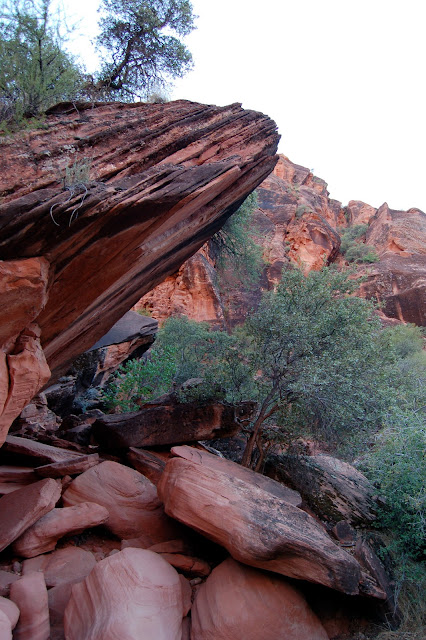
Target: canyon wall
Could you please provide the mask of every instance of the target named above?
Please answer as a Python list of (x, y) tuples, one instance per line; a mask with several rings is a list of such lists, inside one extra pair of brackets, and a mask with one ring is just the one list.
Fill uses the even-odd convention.
[[(269, 289), (280, 280), (283, 268), (290, 264), (300, 265), (306, 272), (336, 262), (344, 266), (346, 259), (340, 250), (342, 234), (355, 225), (368, 225), (367, 231), (359, 241), (375, 248), (377, 262), (357, 264), (357, 272), (367, 278), (360, 288), (361, 296), (376, 299), (383, 304), (383, 313), (386, 317), (425, 326), (426, 322), (426, 214), (416, 208), (406, 212), (393, 210), (385, 203), (378, 209), (360, 201), (351, 201), (346, 208), (338, 201), (330, 199), (326, 183), (312, 174), (309, 169), (296, 165), (282, 154), (273, 171), (257, 189), (258, 205), (252, 217), (250, 232), (257, 243), (261, 245), (265, 262), (260, 288)], [(260, 294), (239, 283), (235, 283), (233, 274), (228, 272), (226, 285), (219, 291), (215, 274), (215, 261), (207, 244), (174, 275), (139, 301), (137, 307), (145, 307), (160, 323), (170, 315), (182, 313), (195, 320), (205, 320), (222, 327), (243, 321), (249, 309), (255, 305)]]

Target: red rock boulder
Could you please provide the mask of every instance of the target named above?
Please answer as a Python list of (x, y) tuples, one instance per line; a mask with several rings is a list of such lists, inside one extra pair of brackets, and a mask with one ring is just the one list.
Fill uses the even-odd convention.
[(106, 508), (109, 513), (109, 517), (105, 525), (111, 532), (121, 538), (133, 538), (143, 536), (146, 540), (147, 546), (177, 537), (176, 530), (178, 526), (165, 515), (162, 505), (158, 497), (156, 488), (150, 481), (137, 471), (115, 462), (107, 461), (88, 470), (76, 478), (63, 494), (63, 500), (64, 506), (69, 507), (86, 502), (94, 502)]
[(318, 619), (309, 607), (303, 595), (279, 576), (263, 572), (243, 565), (231, 559), (227, 559), (212, 571), (211, 575), (198, 591), (192, 609), (192, 640), (327, 640), (328, 636)]
[(139, 640), (143, 638), (155, 640), (182, 640), (182, 620), (185, 610), (180, 577), (168, 563), (155, 553), (141, 549), (127, 548), (99, 562), (87, 578), (83, 582), (73, 586), (70, 600), (65, 611), (64, 625), (67, 640)]
[(322, 584), (349, 594), (357, 594), (360, 571), (358, 562), (334, 543), (319, 523), (302, 510), (256, 486), (256, 475), (253, 471), (254, 484), (234, 476), (230, 473), (209, 468), (184, 459), (172, 458), (168, 462), (158, 485), (158, 492), (168, 514), (226, 548), (235, 559), (251, 566), (267, 569), (287, 576)]

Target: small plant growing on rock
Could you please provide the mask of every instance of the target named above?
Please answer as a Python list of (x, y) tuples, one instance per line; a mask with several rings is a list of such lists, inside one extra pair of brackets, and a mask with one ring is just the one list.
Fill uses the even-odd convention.
[(63, 179), (64, 190), (68, 191), (69, 195), (65, 201), (61, 203), (55, 203), (50, 209), (50, 216), (55, 225), (60, 226), (53, 216), (54, 207), (66, 205), (76, 196), (80, 195), (81, 199), (73, 209), (69, 219), (69, 226), (71, 226), (72, 222), (77, 219), (79, 210), (83, 205), (88, 192), (87, 186), (90, 182), (91, 159), (86, 157), (81, 159), (76, 158), (73, 163), (66, 167), (65, 171), (65, 175)]
[(65, 168), (64, 188), (69, 189), (80, 186), (80, 185), (85, 186), (89, 184), (90, 180), (91, 162), (91, 158), (84, 157), (80, 159), (76, 158), (72, 164)]
[(307, 205), (302, 204), (297, 206), (295, 213), (295, 217), (296, 219), (300, 219), (305, 213), (313, 213), (313, 211), (311, 207)]

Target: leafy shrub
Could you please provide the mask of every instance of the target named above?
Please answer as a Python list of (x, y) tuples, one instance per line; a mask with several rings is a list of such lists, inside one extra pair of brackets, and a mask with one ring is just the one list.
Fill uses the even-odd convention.
[(51, 14), (48, 0), (37, 2), (26, 2), (20, 0), (3, 3), (0, 18), (0, 120), (20, 127), (26, 118), (36, 116), (60, 100), (75, 99), (83, 84), (83, 74), (73, 58), (64, 49), (60, 33), (62, 24)]
[(394, 349), (398, 358), (402, 359), (421, 353), (423, 348), (423, 333), (421, 328), (413, 324), (402, 324), (385, 330), (385, 334), (389, 341), (390, 346)]
[(173, 390), (178, 391), (181, 385), (189, 379), (201, 378), (203, 382), (185, 392), (179, 392), (180, 400), (207, 399), (220, 395), (216, 380), (217, 363), (223, 359), (222, 353), (225, 347), (232, 339), (225, 333), (210, 331), (207, 324), (190, 321), (185, 317), (174, 317), (168, 319), (158, 333), (156, 341), (147, 354), (141, 360), (132, 360), (121, 366), (110, 380), (108, 387), (102, 397), (107, 408), (116, 408), (123, 412), (138, 410), (140, 403), (154, 399)]
[(355, 225), (344, 230), (341, 237), (341, 245), (340, 250), (348, 262), (361, 263), (372, 263), (376, 262), (380, 259), (374, 247), (363, 243), (360, 241), (368, 229), (368, 224), (362, 224), (360, 225)]
[(363, 263), (373, 263), (379, 261), (380, 259), (373, 246), (355, 242), (347, 248), (344, 254), (345, 257), (348, 262)]
[(418, 328), (411, 326), (405, 327), (401, 326), (384, 331), (384, 337), (396, 354), (405, 356), (399, 362), (397, 373), (394, 382), (394, 389), (396, 408), (388, 415), (386, 427), (377, 434), (375, 446), (368, 452), (363, 461), (366, 472), (386, 499), (387, 503), (379, 515), (378, 524), (391, 530), (396, 535), (394, 546), (399, 555), (416, 559), (424, 558), (426, 537), (426, 398), (425, 390), (426, 376), (426, 352), (422, 350), (421, 332)]
[(165, 393), (171, 388), (176, 371), (176, 351), (171, 347), (158, 347), (143, 361), (135, 359), (127, 362), (116, 371), (103, 395), (103, 401), (107, 408), (118, 408), (122, 413), (139, 410), (138, 400), (148, 401)]

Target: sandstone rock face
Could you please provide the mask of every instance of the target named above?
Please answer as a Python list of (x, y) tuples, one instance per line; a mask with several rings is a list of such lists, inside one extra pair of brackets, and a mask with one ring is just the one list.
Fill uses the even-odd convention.
[(29, 401), (50, 377), (50, 370), (40, 343), (40, 327), (35, 323), (30, 323), (22, 331), (12, 346), (6, 346), (6, 351), (0, 349), (0, 446), (4, 441), (10, 425), (21, 412)]
[(22, 536), (15, 541), (13, 548), (15, 553), (20, 556), (27, 558), (33, 557), (55, 549), (58, 540), (65, 535), (71, 533), (77, 534), (88, 528), (100, 525), (108, 519), (109, 513), (106, 508), (94, 502), (84, 502), (71, 507), (60, 509), (54, 509), (44, 516), (28, 529), (25, 532)]
[[(252, 231), (256, 240), (263, 248), (264, 258), (270, 264), (265, 271), (263, 286), (272, 286), (280, 279), (283, 266), (289, 263), (302, 261), (306, 270), (319, 269), (325, 263), (331, 262), (336, 258), (340, 244), (340, 238), (335, 227), (345, 221), (340, 203), (328, 199), (327, 184), (312, 175), (309, 169), (295, 165), (284, 156), (280, 156), (273, 173), (267, 177), (258, 189), (258, 208), (255, 213)], [(225, 289), (218, 290), (213, 268), (215, 263), (206, 245), (175, 274), (143, 297), (136, 307), (144, 306), (162, 323), (169, 316), (183, 313), (193, 320), (210, 322), (214, 326), (222, 327), (244, 321), (247, 311), (254, 303), (253, 292), (241, 286), (240, 282), (233, 283), (232, 274), (227, 274), (227, 284)]]
[(140, 447), (161, 445), (233, 436), (241, 429), (240, 420), (245, 419), (250, 416), (254, 409), (255, 403), (247, 402), (234, 406), (226, 405), (219, 402), (199, 404), (201, 402), (181, 403), (174, 401), (168, 401), (164, 403), (146, 403), (141, 411), (137, 412), (104, 416), (95, 421), (93, 431), (98, 441), (109, 448)]
[(39, 572), (35, 572), (21, 578), (11, 585), (10, 598), (17, 606), (20, 611), (20, 617), (13, 635), (14, 639), (19, 640), (48, 640), (50, 635), (50, 629), (47, 591), (44, 579), (43, 574)]
[(53, 509), (61, 494), (61, 484), (52, 479), (46, 479), (24, 487), (10, 494), (3, 496), (0, 500), (0, 552), (15, 540), (27, 529), (35, 522)]
[(182, 632), (182, 621), (184, 609), (181, 584), (178, 574), (168, 563), (156, 554), (145, 550), (128, 548), (100, 561), (84, 582), (74, 586), (70, 600), (65, 612), (65, 632), (67, 640), (133, 640), (143, 638), (161, 640), (181, 640)]
[(97, 362), (96, 370), (92, 374), (92, 380), (90, 381), (93, 386), (102, 386), (110, 374), (132, 353), (143, 346), (146, 348), (141, 351), (146, 350), (153, 342), (158, 328), (158, 324), (156, 320), (146, 316), (142, 316), (132, 311), (128, 311), (123, 317), (119, 319), (111, 329), (86, 352), (86, 355), (96, 352)]
[[(238, 105), (217, 107), (179, 101), (165, 104), (65, 104), (50, 110), (44, 131), (24, 132), (4, 141), (0, 163), (0, 206), (1, 250), (6, 287), (0, 290), (1, 302), (12, 300), (17, 310), (12, 323), (3, 331), (2, 402), (9, 399), (3, 422), (3, 431), (48, 379), (48, 367), (58, 376), (76, 356), (90, 348), (145, 293), (174, 272), (218, 230), (244, 199), (270, 172), (275, 165), (278, 136), (275, 123), (262, 114), (244, 110)], [(41, 332), (42, 353), (34, 328), (26, 347), (30, 322), (36, 322)], [(27, 352), (32, 354), (32, 380), (26, 378), (27, 365), (18, 359), (28, 359)], [(21, 402), (13, 401), (9, 380), (20, 389)], [(72, 179), (82, 168), (88, 173), (84, 183)], [(32, 283), (21, 274), (31, 272)], [(8, 362), (9, 355), (15, 363), (15, 370)]]
[(273, 477), (289, 482), (298, 489), (309, 507), (322, 519), (335, 524), (342, 520), (355, 524), (365, 525), (375, 521), (377, 513), (377, 498), (375, 489), (365, 476), (351, 465), (334, 457), (322, 454), (309, 456), (285, 454), (280, 456), (275, 456), (268, 472)]
[(232, 559), (228, 559), (215, 568), (211, 575), (198, 591), (192, 610), (192, 640), (199, 640), (264, 640), (327, 640), (328, 636), (319, 621), (310, 609), (302, 595), (280, 577), (244, 566)]
[(147, 541), (147, 546), (176, 537), (174, 530), (174, 523), (166, 517), (155, 487), (150, 481), (137, 471), (115, 462), (106, 461), (97, 466), (90, 469), (77, 477), (63, 494), (63, 500), (64, 506), (68, 507), (87, 502), (95, 502), (108, 510), (110, 516), (104, 525), (120, 538), (134, 538), (143, 535)]
[(377, 211), (370, 223), (365, 242), (374, 246), (380, 257), (380, 261), (366, 268), (367, 281), (361, 285), (361, 293), (366, 297), (373, 297), (384, 304), (383, 311), (387, 316), (422, 326), (426, 326), (426, 214), (417, 209), (411, 209), (407, 212), (391, 210), (385, 202)]
[(300, 507), (303, 502), (299, 493), (263, 475), (250, 470), (226, 459), (211, 454), (206, 451), (187, 446), (178, 446), (172, 448), (171, 453), (175, 456), (191, 461), (195, 463), (213, 470), (222, 471), (249, 483), (289, 503), (296, 507)]
[(165, 468), (166, 461), (151, 451), (131, 447), (127, 455), (127, 458), (131, 466), (144, 475), (156, 486)]
[(322, 584), (349, 594), (357, 593), (360, 574), (359, 564), (349, 555), (332, 542), (321, 526), (305, 512), (253, 485), (222, 471), (214, 470), (183, 459), (172, 458), (168, 462), (158, 485), (158, 492), (168, 514), (225, 547), (235, 559), (251, 566), (262, 568), (295, 578)]
[(4, 495), (21, 488), (38, 480), (39, 478), (34, 472), (33, 468), (27, 467), (19, 467), (12, 465), (0, 466), (0, 495)]
[(216, 274), (213, 261), (209, 254), (207, 245), (205, 245), (180, 268), (177, 273), (167, 278), (151, 291), (141, 298), (135, 306), (136, 310), (144, 308), (153, 313), (154, 317), (161, 323), (171, 316), (182, 314), (201, 322), (209, 322), (213, 327), (224, 328), (226, 323), (222, 299), (217, 284)]
[[(407, 212), (391, 210), (386, 203), (378, 209), (359, 201), (351, 201), (344, 209), (340, 202), (330, 199), (325, 182), (312, 174), (309, 169), (294, 164), (284, 156), (280, 156), (274, 170), (257, 189), (258, 207), (252, 217), (251, 232), (256, 242), (262, 246), (266, 264), (260, 288), (269, 289), (280, 280), (283, 268), (291, 264), (300, 264), (306, 272), (334, 262), (344, 263), (344, 257), (339, 252), (341, 234), (345, 227), (363, 224), (369, 225), (365, 243), (374, 246), (380, 258), (379, 262), (358, 267), (361, 273), (367, 275), (367, 282), (361, 285), (360, 294), (366, 297), (377, 299), (385, 303), (384, 311), (387, 317), (421, 325), (425, 324), (424, 310), (426, 306), (426, 215), (418, 209), (411, 209)], [(185, 263), (177, 273), (142, 299), (139, 304), (149, 309), (154, 317), (162, 322), (171, 315), (182, 313), (195, 320), (206, 320), (215, 326), (232, 326), (244, 321), (248, 311), (259, 302), (260, 294), (236, 281), (232, 273), (227, 273), (220, 290), (207, 284), (216, 281), (211, 269), (215, 264), (207, 245), (197, 255), (207, 260), (209, 275), (198, 279), (206, 284), (199, 288), (195, 277), (191, 278), (191, 265)], [(193, 287), (197, 292), (197, 306), (192, 303), (191, 294)], [(194, 255), (192, 264), (198, 259)]]

